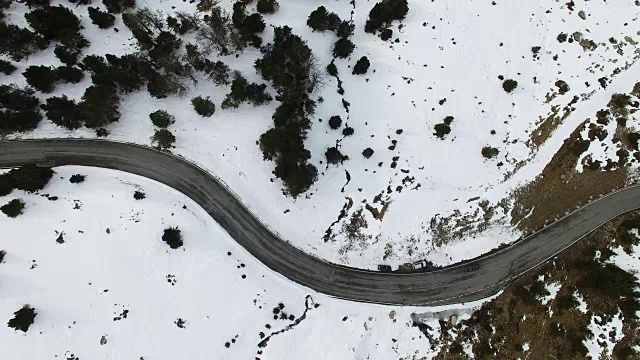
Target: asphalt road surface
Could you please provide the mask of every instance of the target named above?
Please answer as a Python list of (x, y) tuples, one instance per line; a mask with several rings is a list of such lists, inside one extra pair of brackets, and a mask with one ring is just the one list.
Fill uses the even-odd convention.
[[(626, 212), (640, 208), (640, 187), (632, 187), (595, 201), (553, 224), (505, 249), (479, 258), (469, 263), (451, 266), (432, 272), (408, 274), (383, 273), (352, 268), (329, 263), (305, 253), (279, 238), (266, 227), (218, 180), (202, 169), (182, 158), (146, 147), (103, 140), (48, 139), (37, 140), (0, 141), (0, 167), (10, 167), (33, 163), (55, 162), (55, 166), (70, 165), (92, 166), (120, 170), (149, 178), (176, 189), (196, 202), (229, 233), (233, 239), (269, 268), (294, 282), (334, 297), (367, 302), (409, 305), (441, 305), (479, 300), (496, 293), (517, 277), (550, 259), (604, 223)], [(466, 271), (471, 266), (478, 268), (473, 271)]]

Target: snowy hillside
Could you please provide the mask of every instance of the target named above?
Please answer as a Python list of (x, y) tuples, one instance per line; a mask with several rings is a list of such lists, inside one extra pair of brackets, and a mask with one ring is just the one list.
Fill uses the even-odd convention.
[[(371, 269), (382, 263), (395, 265), (424, 258), (441, 265), (472, 257), (520, 237), (520, 231), (511, 227), (510, 209), (503, 201), (516, 186), (534, 179), (577, 126), (600, 109), (615, 92), (628, 92), (640, 77), (639, 65), (632, 65), (639, 55), (637, 20), (640, 9), (634, 1), (569, 3), (550, 1), (517, 3), (410, 1), (406, 19), (393, 23), (391, 40), (385, 41), (363, 30), (374, 1), (341, 1), (323, 4), (343, 20), (352, 20), (356, 30), (351, 38), (356, 47), (349, 59), (335, 59), (339, 77), (325, 76), (325, 85), (311, 95), (318, 103), (305, 144), (320, 175), (309, 191), (295, 199), (283, 194), (283, 183), (272, 174), (274, 162), (265, 161), (257, 142), (261, 134), (273, 126), (272, 116), (278, 101), (257, 108), (245, 103), (236, 110), (219, 108), (230, 87), (216, 85), (202, 74), (196, 74), (197, 84), (190, 83), (185, 95), (156, 100), (144, 89), (122, 96), (119, 121), (108, 126), (109, 138), (150, 145), (154, 130), (148, 114), (163, 108), (177, 119), (168, 129), (176, 135), (175, 152), (193, 160), (227, 183), (253, 212), (288, 241), (307, 252), (335, 262)], [(321, 4), (314, 0), (282, 1), (276, 14), (264, 16), (267, 27), (261, 35), (263, 44), (272, 41), (273, 27), (287, 25), (308, 44), (323, 70), (332, 60), (332, 49), (337, 37), (332, 31), (315, 32), (306, 24), (309, 14)], [(114, 28), (100, 29), (90, 21), (85, 6), (52, 1), (71, 6), (83, 25), (82, 33), (91, 43), (81, 55), (127, 54), (138, 50), (136, 41), (117, 14)], [(253, 67), (261, 52), (249, 46), (244, 51), (226, 56), (208, 55), (212, 61), (221, 60), (252, 82), (267, 84)], [(52, 46), (14, 64), (18, 70), (0, 79), (3, 84), (27, 85), (22, 73), (30, 64), (61, 65)], [(474, 219), (487, 217), (473, 236), (454, 236), (437, 225), (470, 213)], [(36, 130), (10, 137), (96, 136), (92, 129), (66, 130), (44, 119)], [(195, 2), (138, 0), (137, 8), (147, 7), (172, 15), (177, 11), (196, 12)], [(41, 100), (63, 94), (78, 101), (92, 81), (88, 75), (78, 84), (61, 84), (50, 94), (35, 93)], [(212, 118), (203, 118), (193, 110), (190, 98), (209, 95), (218, 108)], [(27, 27), (24, 15), (30, 9), (14, 2), (6, 11), (5, 21)], [(350, 158), (339, 165), (327, 165), (324, 152), (333, 145)], [(371, 65), (366, 75), (352, 75), (352, 68), (361, 56), (367, 56)], [(439, 138), (434, 127), (449, 118), (451, 131)], [(343, 124), (335, 131), (328, 126), (329, 118), (338, 114)], [(510, 94), (504, 90), (503, 80), (517, 80), (517, 86)], [(219, 5), (232, 13), (233, 2), (224, 0)], [(374, 150), (370, 158), (362, 156), (366, 148)], [(354, 130), (353, 135), (342, 135), (347, 126)], [(249, 4), (247, 13), (253, 12), (256, 4)], [(188, 33), (184, 41), (197, 41)], [(104, 9), (96, 0), (90, 5)], [(267, 92), (276, 95), (270, 85)]]
[[(19, 197), (26, 203), (24, 214), (12, 219), (0, 213), (0, 225), (4, 235), (0, 247), (7, 252), (0, 264), (1, 282), (0, 319), (6, 320), (26, 302), (36, 309), (36, 321), (25, 334), (0, 325), (0, 358), (31, 359), (177, 359), (299, 359), (384, 359), (407, 356), (426, 356), (433, 352), (418, 328), (413, 326), (412, 312), (426, 313), (420, 308), (370, 305), (333, 299), (292, 283), (268, 270), (234, 242), (200, 207), (172, 189), (147, 179), (120, 172), (78, 167), (60, 167), (46, 188), (37, 195), (15, 190), (3, 203)], [(427, 323), (436, 326), (439, 317), (468, 314), (473, 304), (429, 309), (429, 313), (447, 310), (445, 315), (432, 314)], [(175, 251), (161, 240), (163, 229), (174, 226), (182, 231), (184, 245)], [(85, 181), (73, 184), (69, 179), (76, 174), (85, 175)], [(144, 193), (144, 199), (134, 200), (136, 191)]]

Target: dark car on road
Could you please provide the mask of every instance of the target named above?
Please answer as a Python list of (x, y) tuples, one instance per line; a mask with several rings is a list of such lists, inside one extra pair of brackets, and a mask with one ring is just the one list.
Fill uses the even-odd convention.
[(465, 272), (472, 272), (477, 270), (481, 267), (480, 266), (479, 264), (473, 264), (466, 266), (464, 269)]

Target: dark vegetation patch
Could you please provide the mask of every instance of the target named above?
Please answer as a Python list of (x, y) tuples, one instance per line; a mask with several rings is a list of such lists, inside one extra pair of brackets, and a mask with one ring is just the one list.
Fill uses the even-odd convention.
[(435, 133), (433, 134), (437, 137), (441, 139), (444, 139), (446, 135), (447, 135), (451, 132), (451, 128), (450, 126), (453, 121), (454, 118), (451, 116), (446, 116), (442, 123), (439, 123), (434, 126)]
[(158, 149), (165, 151), (171, 149), (174, 145), (176, 139), (172, 132), (163, 128), (155, 130), (152, 140), (156, 145)]
[(9, 61), (0, 59), (0, 72), (6, 75), (9, 75), (13, 73), (18, 68)]
[(370, 66), (370, 62), (366, 56), (362, 56), (356, 63), (353, 68), (352, 74), (357, 75), (361, 75), (366, 74)]
[(483, 157), (490, 159), (495, 157), (499, 154), (499, 150), (496, 148), (489, 146), (484, 146), (481, 152)]
[(144, 192), (137, 190), (134, 193), (133, 198), (136, 200), (143, 200), (146, 196)]
[(328, 123), (331, 129), (338, 129), (342, 124), (342, 120), (340, 116), (338, 115), (334, 115), (329, 119)]
[(86, 176), (84, 175), (79, 174), (75, 174), (71, 176), (69, 181), (74, 184), (81, 183), (85, 181)]
[(13, 169), (7, 173), (0, 175), (0, 196), (8, 195), (14, 189), (23, 190), (29, 192), (35, 192), (44, 188), (54, 174), (52, 169), (44, 167), (39, 167), (35, 165), (25, 165), (19, 168)]
[(161, 128), (166, 128), (171, 124), (175, 123), (175, 117), (167, 112), (166, 110), (157, 110), (152, 113), (149, 116), (154, 126)]
[[(484, 305), (468, 319), (454, 326), (445, 321), (441, 322), (442, 339), (433, 339), (432, 345), (445, 344), (436, 359), (465, 359), (464, 352), (457, 351), (461, 345), (470, 345), (476, 358), (515, 358), (521, 356), (523, 343), (529, 343), (529, 354), (547, 354), (550, 358), (565, 359), (584, 359), (588, 351), (583, 341), (593, 336), (588, 329), (592, 316), (599, 316), (602, 322), (609, 322), (620, 311), (623, 317), (622, 334), (608, 334), (623, 337), (613, 348), (613, 359), (633, 359), (639, 356), (633, 348), (639, 344), (637, 311), (640, 310), (639, 294), (636, 288), (637, 280), (635, 276), (608, 262), (614, 248), (626, 242), (619, 235), (621, 230), (640, 225), (640, 215), (637, 211), (614, 220), (596, 231), (550, 262), (522, 277), (510, 285), (494, 300)], [(539, 300), (549, 294), (540, 278), (544, 274), (544, 283), (559, 282), (561, 287), (555, 298), (545, 305)], [(588, 311), (584, 314), (577, 309), (578, 304), (577, 296), (581, 296), (587, 304)]]
[(14, 313), (14, 317), (8, 321), (8, 327), (12, 328), (15, 330), (19, 330), (26, 333), (31, 325), (34, 323), (37, 314), (34, 309), (29, 304), (25, 304), (22, 308), (15, 312)]
[(171, 249), (177, 249), (183, 246), (183, 241), (182, 237), (181, 232), (177, 227), (171, 227), (166, 229), (165, 229), (162, 237), (162, 241), (163, 241), (169, 245)]
[(247, 102), (255, 106), (258, 106), (269, 103), (272, 99), (271, 95), (265, 92), (266, 90), (266, 84), (249, 83), (239, 72), (234, 72), (234, 79), (231, 84), (231, 91), (224, 100), (221, 105), (222, 109), (234, 108), (238, 108), (242, 103)]
[(92, 7), (88, 7), (88, 13), (90, 18), (93, 24), (97, 25), (100, 29), (105, 29), (109, 28), (113, 26), (115, 21), (115, 16), (114, 16), (108, 12), (103, 11), (98, 8)]
[(0, 85), (0, 133), (23, 132), (35, 129), (42, 119), (42, 115), (39, 108), (40, 102), (34, 95), (34, 91), (30, 88), (20, 88), (13, 84), (9, 85)]
[(503, 82), (502, 86), (505, 92), (510, 93), (514, 91), (517, 87), (518, 86), (518, 82), (512, 79), (508, 79)]
[(272, 14), (276, 13), (279, 9), (279, 4), (277, 0), (258, 0), (258, 1), (256, 5), (256, 9), (259, 13), (266, 14)]
[(204, 98), (201, 96), (193, 97), (191, 101), (195, 111), (200, 115), (204, 117), (211, 117), (215, 112), (215, 105), (208, 97)]
[(25, 209), (25, 203), (20, 199), (14, 199), (9, 202), (1, 207), (0, 206), (0, 211), (1, 211), (6, 215), (11, 218), (15, 218), (23, 213), (24, 207)]
[(265, 48), (264, 56), (260, 59), (256, 60), (255, 67), (265, 80), (271, 81), (278, 94), (278, 98), (281, 102), (272, 117), (274, 121), (274, 127), (261, 135), (259, 142), (265, 159), (275, 161), (276, 165), (274, 174), (284, 182), (287, 193), (294, 197), (298, 196), (308, 190), (317, 178), (317, 168), (307, 162), (311, 157), (310, 152), (303, 145), (311, 125), (310, 117), (315, 111), (315, 102), (308, 97), (323, 82), (323, 74), (318, 70), (317, 61), (311, 50), (300, 37), (292, 33), (291, 28), (285, 26), (275, 28), (273, 42)]
[(396, 20), (403, 20), (406, 16), (409, 9), (407, 0), (383, 0), (375, 4), (369, 13), (369, 17), (365, 24), (365, 32), (372, 33), (383, 30), (390, 27), (392, 22)]

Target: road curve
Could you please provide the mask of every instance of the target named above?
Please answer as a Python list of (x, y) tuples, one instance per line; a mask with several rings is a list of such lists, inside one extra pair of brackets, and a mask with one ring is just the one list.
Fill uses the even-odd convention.
[[(329, 263), (307, 254), (279, 238), (266, 227), (220, 182), (204, 170), (183, 158), (147, 147), (103, 140), (59, 139), (0, 141), (0, 167), (12, 167), (36, 162), (55, 161), (55, 166), (68, 165), (92, 166), (120, 170), (149, 178), (169, 186), (186, 195), (197, 203), (228, 232), (233, 239), (269, 268), (295, 282), (331, 296), (351, 300), (378, 303), (408, 305), (440, 305), (478, 300), (497, 293), (512, 280), (556, 255), (606, 222), (626, 212), (640, 208), (640, 187), (630, 187), (593, 202), (529, 237), (503, 250), (478, 258), (467, 264), (450, 266), (433, 272), (409, 274), (382, 273), (357, 269)], [(480, 267), (471, 273), (464, 270), (470, 264), (476, 264)]]

